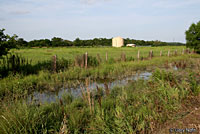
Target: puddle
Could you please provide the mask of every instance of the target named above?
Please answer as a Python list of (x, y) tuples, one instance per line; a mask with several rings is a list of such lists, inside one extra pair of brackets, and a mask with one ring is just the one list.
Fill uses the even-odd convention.
[[(62, 98), (62, 97), (65, 93), (69, 93), (70, 92), (73, 96), (77, 97), (81, 95), (81, 88), (84, 89), (86, 89), (86, 86), (82, 85), (80, 85), (75, 88), (64, 88), (60, 89), (58, 92), (35, 92), (31, 95), (28, 98), (28, 103), (32, 102), (43, 103), (49, 103), (54, 102), (58, 99)], [(151, 72), (137, 72), (135, 75), (129, 76), (120, 80), (116, 80), (108, 82), (110, 81), (107, 80), (103, 81), (91, 82), (89, 87), (91, 91), (92, 90), (95, 89), (96, 91), (96, 86), (98, 86), (100, 88), (104, 88), (104, 83), (108, 84), (109, 89), (111, 89), (116, 86), (124, 86), (128, 84), (129, 82), (140, 79), (148, 80), (149, 78), (152, 74)]]

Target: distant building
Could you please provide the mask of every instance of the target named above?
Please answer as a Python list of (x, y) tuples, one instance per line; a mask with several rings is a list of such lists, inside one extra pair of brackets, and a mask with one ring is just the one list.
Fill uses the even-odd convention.
[(130, 47), (136, 47), (136, 45), (134, 44), (128, 44), (125, 46)]
[(120, 47), (124, 46), (124, 42), (123, 38), (119, 37), (116, 37), (112, 39), (112, 46), (115, 47)]

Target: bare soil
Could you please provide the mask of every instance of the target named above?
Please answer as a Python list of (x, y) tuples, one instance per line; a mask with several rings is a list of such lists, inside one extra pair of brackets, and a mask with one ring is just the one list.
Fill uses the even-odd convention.
[(189, 99), (183, 101), (182, 108), (175, 114), (173, 119), (167, 122), (162, 126), (159, 129), (158, 127), (158, 131), (154, 132), (154, 134), (200, 134), (200, 95), (196, 97), (187, 98)]

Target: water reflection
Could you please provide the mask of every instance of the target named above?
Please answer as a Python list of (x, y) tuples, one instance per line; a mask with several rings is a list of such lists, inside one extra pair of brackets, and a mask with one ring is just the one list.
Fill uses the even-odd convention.
[[(54, 102), (58, 99), (62, 98), (63, 95), (67, 93), (71, 93), (73, 96), (77, 97), (81, 95), (81, 88), (84, 89), (86, 89), (86, 86), (82, 84), (81, 84), (75, 88), (63, 88), (61, 89), (57, 92), (35, 92), (27, 98), (29, 103), (34, 101), (36, 102), (43, 103), (48, 102), (46, 103)], [(135, 80), (142, 79), (147, 80), (153, 74), (150, 72), (139, 72), (134, 75), (130, 76), (129, 76), (120, 80), (113, 80), (115, 81), (108, 80), (94, 81), (96, 82), (92, 81), (91, 82), (89, 86), (89, 89), (93, 90), (94, 88), (95, 90), (97, 85), (100, 88), (104, 88), (105, 86), (104, 84), (106, 83), (108, 85), (109, 89), (111, 89), (116, 86), (124, 86), (128, 84), (130, 82)]]

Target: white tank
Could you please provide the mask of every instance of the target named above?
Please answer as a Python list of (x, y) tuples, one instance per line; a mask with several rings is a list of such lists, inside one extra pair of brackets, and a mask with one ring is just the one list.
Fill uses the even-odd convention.
[(124, 46), (124, 42), (123, 38), (119, 37), (116, 37), (112, 39), (112, 46), (115, 47), (120, 47)]

